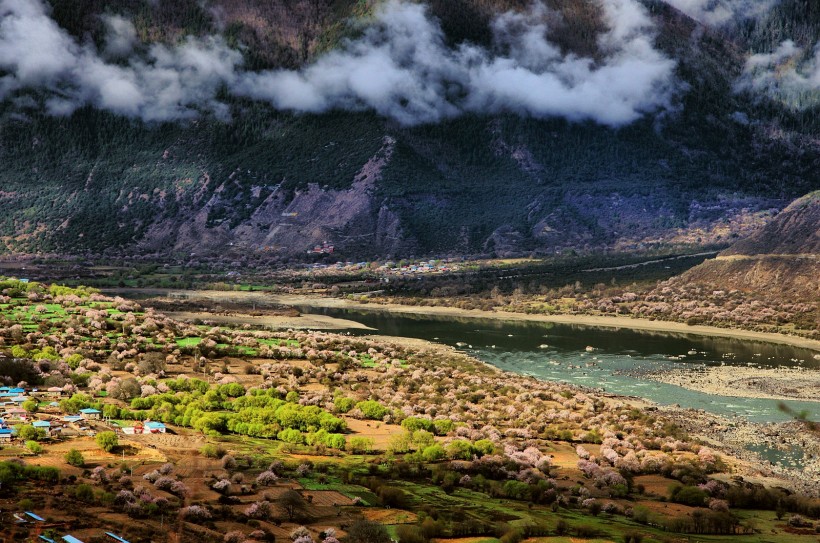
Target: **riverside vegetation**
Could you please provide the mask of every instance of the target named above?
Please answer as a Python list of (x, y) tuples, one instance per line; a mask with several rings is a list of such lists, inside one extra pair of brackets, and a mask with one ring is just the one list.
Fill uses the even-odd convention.
[[(103, 528), (117, 531), (132, 541), (293, 541), (412, 542), (470, 537), (510, 543), (526, 538), (556, 542), (569, 535), (613, 541), (676, 541), (684, 534), (710, 534), (710, 540), (814, 541), (820, 500), (786, 490), (789, 481), (767, 481), (766, 486), (743, 480), (758, 470), (687, 435), (670, 417), (641, 402), (501, 372), (446, 348), (314, 332), (283, 332), (184, 324), (123, 298), (109, 298), (89, 289), (6, 280), (0, 281), (0, 371), (8, 385), (48, 391), (62, 398), (53, 402), (31, 399), (23, 404), (28, 420), (17, 422), (17, 438), (0, 450), (0, 498), (3, 510), (36, 510), (49, 521), (93, 542)], [(87, 407), (101, 410), (104, 420), (86, 422), (99, 433), (94, 438), (65, 429), (48, 437), (28, 423), (34, 419), (58, 421)], [(128, 434), (124, 430), (145, 419), (166, 423), (167, 434)], [(6, 524), (3, 538), (23, 538), (32, 533), (25, 525)]]

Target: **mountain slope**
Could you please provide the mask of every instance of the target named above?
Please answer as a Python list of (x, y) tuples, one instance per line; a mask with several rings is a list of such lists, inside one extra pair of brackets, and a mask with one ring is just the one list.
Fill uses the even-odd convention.
[[(816, 174), (820, 165), (818, 108), (797, 110), (771, 99), (733, 93), (732, 84), (742, 69), (746, 45), (763, 40), (758, 30), (717, 31), (702, 27), (661, 1), (646, 1), (658, 29), (657, 47), (677, 62), (677, 76), (687, 84), (674, 111), (615, 129), (588, 122), (530, 118), (510, 113), (487, 115), (470, 114), (433, 124), (407, 127), (369, 112), (283, 113), (259, 102), (224, 95), (232, 121), (207, 116), (164, 123), (145, 123), (86, 107), (60, 118), (7, 101), (0, 104), (0, 252), (24, 252), (213, 254), (265, 259), (301, 257), (316, 244), (333, 243), (340, 259), (457, 254), (516, 255), (579, 251), (638, 251), (670, 247), (724, 246), (753, 232), (794, 199), (820, 187)], [(72, 35), (105, 47), (105, 26), (99, 14), (116, 13), (133, 20), (142, 49), (153, 43), (174, 43), (187, 34), (203, 36), (220, 31), (231, 44), (245, 44), (241, 54), (248, 69), (298, 67), (336, 46), (341, 38), (362, 32), (348, 17), (369, 17), (375, 4), (342, 0), (326, 3), (309, 1), (175, 2), (54, 2), (53, 18)], [(524, 0), (430, 1), (450, 44), (489, 42), (492, 16), (507, 9), (526, 9)], [(554, 0), (547, 3), (556, 12), (551, 38), (564, 53), (595, 56), (602, 22), (598, 3)], [(788, 7), (801, 0), (784, 0), (776, 12), (785, 18), (796, 16)]]
[(765, 293), (770, 294), (775, 293), (783, 299), (808, 301), (820, 299), (820, 282), (817, 277), (820, 272), (820, 192), (814, 192), (792, 203), (764, 227), (747, 238), (737, 242), (713, 260), (709, 260), (683, 274), (681, 282), (695, 284), (718, 285), (722, 288)]

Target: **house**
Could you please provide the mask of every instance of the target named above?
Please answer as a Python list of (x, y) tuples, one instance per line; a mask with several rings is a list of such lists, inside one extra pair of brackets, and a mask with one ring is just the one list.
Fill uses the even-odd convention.
[(45, 522), (45, 519), (34, 513), (30, 511), (26, 511), (25, 514), (36, 521), (41, 522)]
[(62, 420), (65, 422), (71, 423), (75, 423), (79, 422), (83, 420), (83, 417), (78, 415), (66, 415), (68, 416), (64, 416)]
[(14, 430), (9, 428), (0, 428), (0, 442), (10, 442), (12, 439), (14, 432)]
[(69, 535), (66, 535), (61, 537), (66, 543), (84, 543), (84, 542), (73, 536)]
[(43, 429), (45, 431), (47, 435), (50, 433), (51, 429), (51, 424), (49, 421), (41, 420), (35, 420), (37, 421), (33, 421), (32, 426), (35, 428)]
[(118, 542), (123, 543), (129, 543), (127, 540), (110, 532), (105, 532), (105, 536), (106, 535)]
[(46, 398), (51, 399), (58, 399), (65, 395), (65, 391), (60, 387), (50, 387), (44, 390), (38, 389), (32, 390), (31, 394), (34, 396)]
[(96, 409), (90, 408), (85, 408), (80, 410), (80, 413), (83, 419), (88, 419), (99, 420), (101, 417), (101, 411)]
[(6, 409), (6, 413), (10, 419), (15, 420), (27, 420), (28, 416), (28, 412), (23, 409), (15, 407), (13, 408)]
[(9, 396), (16, 396), (25, 393), (25, 389), (17, 387), (2, 386), (0, 389), (0, 397)]
[(149, 421), (144, 422), (144, 428), (151, 433), (166, 433), (166, 427), (164, 423), (155, 421)]

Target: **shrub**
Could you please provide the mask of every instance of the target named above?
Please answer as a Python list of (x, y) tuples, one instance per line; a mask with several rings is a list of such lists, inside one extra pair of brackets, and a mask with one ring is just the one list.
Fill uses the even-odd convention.
[(274, 472), (270, 471), (263, 471), (256, 479), (256, 483), (263, 486), (270, 486), (275, 484), (278, 480), (278, 476)]
[(193, 521), (200, 521), (210, 519), (211, 515), (209, 511), (205, 508), (201, 506), (197, 505), (192, 505), (182, 509), (180, 512), (185, 519)]
[(84, 458), (81, 452), (76, 449), (72, 448), (64, 457), (66, 462), (70, 465), (78, 467), (82, 467), (85, 462)]
[(31, 441), (26, 441), (25, 445), (27, 449), (31, 452), (35, 454), (38, 454), (42, 452), (43, 448), (38, 442), (29, 440)]
[(221, 466), (222, 464), (223, 469), (230, 470), (235, 469), (237, 465), (234, 457), (230, 455), (226, 454), (222, 457)]
[(471, 443), (465, 440), (454, 440), (448, 444), (446, 450), (449, 457), (455, 460), (471, 460), (474, 453), (474, 449)]
[(256, 519), (266, 519), (270, 516), (271, 512), (271, 506), (270, 502), (266, 501), (258, 501), (250, 505), (243, 513), (249, 518)]
[(358, 454), (363, 454), (371, 452), (373, 448), (375, 441), (371, 438), (367, 438), (359, 436), (351, 438), (348, 443), (348, 449), (352, 452)]
[(434, 462), (442, 460), (446, 457), (446, 453), (444, 449), (440, 444), (434, 444), (427, 447), (422, 450), (422, 459), (426, 462)]
[(676, 485), (671, 488), (670, 495), (670, 500), (677, 503), (697, 507), (704, 506), (709, 498), (708, 494), (703, 490), (697, 487), (691, 486), (684, 486)]
[(280, 431), (277, 435), (277, 439), (286, 443), (295, 444), (303, 444), (305, 441), (304, 435), (298, 429), (289, 428)]
[(374, 400), (367, 400), (356, 404), (356, 408), (360, 410), (364, 416), (366, 418), (374, 420), (381, 420), (388, 414), (389, 410)]
[(420, 430), (430, 431), (433, 429), (433, 425), (432, 421), (426, 419), (414, 417), (408, 417), (402, 421), (401, 426), (410, 432), (414, 432)]
[(91, 486), (87, 484), (81, 484), (76, 486), (74, 490), (74, 494), (76, 498), (82, 501), (89, 502), (93, 501), (94, 494)]
[(346, 413), (355, 407), (356, 403), (354, 399), (346, 397), (341, 396), (334, 399), (334, 406), (336, 410), (340, 413)]
[(45, 434), (41, 429), (35, 428), (30, 425), (24, 425), (17, 428), (17, 436), (21, 439), (25, 441), (42, 439)]
[(115, 448), (118, 446), (118, 439), (115, 433), (110, 431), (105, 431), (98, 434), (97, 435), (95, 440), (98, 446), (107, 452), (111, 452)]
[(222, 457), (225, 453), (221, 448), (215, 445), (211, 444), (206, 444), (200, 449), (200, 453), (204, 456), (210, 458), (218, 458)]

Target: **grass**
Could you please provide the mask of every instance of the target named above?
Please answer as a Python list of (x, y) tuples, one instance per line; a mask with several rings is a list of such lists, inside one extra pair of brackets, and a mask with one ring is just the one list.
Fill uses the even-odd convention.
[(191, 347), (198, 346), (203, 340), (203, 338), (195, 337), (188, 337), (182, 338), (176, 340), (177, 345), (180, 347)]

